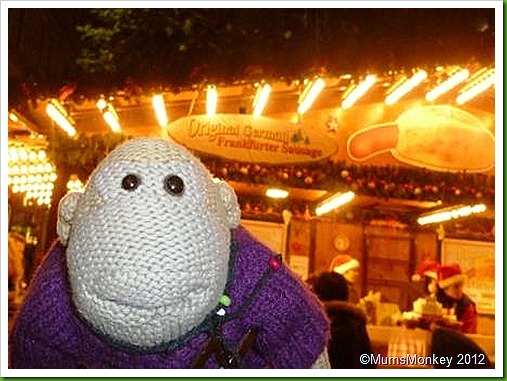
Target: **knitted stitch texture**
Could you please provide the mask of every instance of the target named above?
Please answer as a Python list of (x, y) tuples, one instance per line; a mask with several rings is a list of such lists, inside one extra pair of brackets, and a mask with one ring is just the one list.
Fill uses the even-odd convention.
[[(65, 248), (57, 243), (49, 253), (35, 276), (15, 322), (11, 337), (11, 366), (15, 368), (189, 368), (207, 340), (206, 325), (214, 319), (221, 319), (223, 342), (233, 352), (249, 329), (257, 329), (259, 333), (255, 342), (242, 360), (241, 365), (246, 368), (261, 368), (267, 365), (277, 368), (309, 368), (324, 350), (329, 337), (329, 326), (320, 304), (296, 276), (282, 264), (279, 269), (271, 267), (273, 253), (249, 234), (244, 228), (240, 227), (233, 232), (238, 248), (236, 259), (230, 265), (226, 292), (232, 302), (229, 306), (217, 306), (226, 311), (223, 317), (215, 314), (209, 315), (202, 324), (178, 340), (166, 343), (166, 349), (149, 351), (142, 353), (114, 345), (104, 336), (86, 324), (73, 305), (67, 275), (65, 259)], [(212, 356), (204, 366), (211, 369), (218, 366)]]
[(101, 162), (91, 176), (84, 193), (70, 193), (60, 202), (58, 231), (63, 243), (67, 245), (67, 262), (73, 301), (81, 315), (96, 329), (121, 343), (146, 348), (176, 339), (200, 323), (215, 305), (225, 287), (229, 257), (230, 230), (239, 224), (239, 208), (232, 188), (225, 183), (214, 181), (202, 163), (182, 146), (164, 139), (140, 138), (130, 140), (117, 148)]

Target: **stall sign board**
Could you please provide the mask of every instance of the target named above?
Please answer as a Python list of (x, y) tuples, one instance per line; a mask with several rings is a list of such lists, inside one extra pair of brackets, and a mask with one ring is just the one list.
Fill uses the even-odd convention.
[(468, 274), (469, 278), (464, 287), (464, 291), (476, 304), (479, 313), (488, 314), (495, 314), (495, 246), (494, 242), (485, 242), (454, 239), (444, 239), (442, 242), (442, 265), (457, 263), (459, 264), (463, 272)]
[(227, 159), (247, 162), (280, 164), (318, 161), (331, 156), (337, 152), (337, 145), (334, 139), (316, 129), (309, 128), (301, 124), (296, 124), (272, 118), (239, 114), (218, 114), (212, 117), (205, 115), (199, 115), (180, 118), (172, 122), (167, 126), (165, 131), (167, 135), (189, 149), (223, 157)]

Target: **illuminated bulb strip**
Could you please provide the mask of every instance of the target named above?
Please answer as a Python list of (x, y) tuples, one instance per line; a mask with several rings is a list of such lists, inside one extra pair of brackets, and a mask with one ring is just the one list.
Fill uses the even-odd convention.
[(72, 123), (67, 117), (67, 113), (63, 108), (57, 101), (53, 99), (47, 104), (46, 108), (46, 112), (49, 117), (61, 128), (71, 137), (76, 136), (76, 131)]
[(216, 90), (215, 86), (208, 86), (207, 93), (206, 108), (206, 112), (209, 117), (214, 116), (216, 113), (218, 98), (217, 90)]
[(10, 112), (9, 115), (9, 119), (14, 122), (16, 123), (19, 122), (19, 118), (18, 117), (14, 112)]
[(108, 124), (113, 132), (119, 132), (121, 131), (121, 127), (118, 120), (115, 116), (112, 111), (108, 110), (103, 113), (103, 117), (104, 119)]
[(417, 86), (424, 80), (427, 78), (427, 74), (425, 70), (420, 70), (410, 78), (404, 82), (398, 87), (396, 88), (386, 97), (385, 102), (387, 105), (391, 105), (395, 103), (402, 97), (412, 90)]
[(256, 95), (254, 99), (253, 106), (254, 107), (253, 114), (255, 116), (260, 116), (262, 113), (269, 98), (269, 96), (271, 92), (271, 88), (268, 84), (264, 84), (266, 85), (260, 86), (257, 90)]
[(343, 101), (341, 105), (342, 109), (348, 109), (354, 105), (357, 101), (359, 99), (366, 94), (366, 93), (375, 83), (377, 79), (375, 75), (368, 75), (364, 80), (353, 89)]
[(449, 91), (470, 77), (470, 72), (466, 69), (462, 69), (437, 86), (431, 90), (426, 94), (426, 100), (430, 102), (435, 100), (443, 94)]
[(165, 127), (168, 123), (168, 118), (167, 114), (163, 97), (164, 96), (160, 94), (156, 94), (155, 96), (154, 94), (152, 101), (154, 110), (160, 127)]
[(113, 132), (117, 133), (121, 131), (121, 126), (119, 122), (119, 117), (113, 105), (109, 103), (102, 98), (95, 104), (102, 114), (102, 116)]
[(288, 191), (280, 189), (272, 188), (266, 190), (266, 196), (272, 198), (286, 198), (288, 195)]
[(417, 222), (422, 225), (441, 222), (464, 217), (468, 216), (472, 214), (484, 212), (486, 210), (486, 206), (483, 204), (477, 204), (472, 206), (466, 206), (449, 210), (448, 209), (428, 215), (424, 216), (418, 218)]
[(495, 81), (495, 69), (491, 69), (482, 76), (476, 80), (477, 81), (472, 82), (470, 86), (466, 86), (457, 96), (456, 101), (459, 104), (463, 104), (467, 102), (485, 91), (494, 85)]
[(325, 83), (322, 78), (318, 78), (317, 80), (308, 84), (302, 94), (300, 98), (300, 103), (297, 110), (298, 114), (302, 115), (309, 109), (317, 97), (322, 91), (325, 87)]
[(344, 193), (335, 195), (326, 200), (317, 207), (315, 211), (316, 215), (319, 216), (339, 207), (351, 201), (356, 195), (351, 191)]

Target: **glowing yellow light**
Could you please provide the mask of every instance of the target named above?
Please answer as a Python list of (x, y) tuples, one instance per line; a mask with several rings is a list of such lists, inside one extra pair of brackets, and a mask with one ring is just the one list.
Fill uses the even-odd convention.
[(18, 174), (20, 173), (20, 169), (18, 165), (12, 165), (14, 166), (10, 167), (10, 173), (14, 175)]
[(22, 174), (27, 174), (28, 172), (28, 166), (24, 165), (23, 164), (20, 168), (20, 169), (19, 173)]
[(110, 127), (112, 131), (116, 133), (121, 131), (121, 127), (118, 120), (115, 116), (111, 111), (106, 111), (102, 114), (104, 119)]
[(211, 85), (209, 85), (207, 89), (206, 111), (207, 115), (211, 117), (215, 115), (216, 114), (218, 98), (218, 94), (215, 86)]
[(106, 99), (101, 98), (97, 101), (96, 105), (99, 110), (102, 111), (106, 108), (107, 104), (108, 103), (104, 100)]
[(67, 183), (67, 187), (68, 191), (78, 192), (82, 192), (84, 190), (84, 186), (80, 179), (79, 179), (77, 175), (73, 174), (74, 175), (71, 175), (68, 182)]
[(49, 117), (61, 128), (71, 137), (76, 136), (76, 131), (64, 108), (60, 105), (58, 101), (53, 99), (46, 105), (46, 112)]
[(19, 160), (18, 151), (15, 147), (11, 146), (10, 148), (9, 146), (8, 153), (9, 161), (16, 162)]
[(447, 220), (460, 218), (468, 216), (472, 214), (484, 212), (486, 210), (486, 206), (483, 204), (478, 204), (471, 206), (466, 206), (458, 208), (446, 208), (442, 210), (426, 215), (419, 217), (417, 221), (420, 225), (442, 222)]
[(351, 191), (339, 194), (336, 194), (331, 197), (327, 199), (318, 206), (315, 211), (316, 215), (319, 216), (339, 207), (351, 201), (356, 195)]
[(288, 191), (280, 189), (272, 188), (266, 190), (266, 196), (272, 198), (286, 198), (288, 195)]
[(9, 119), (14, 122), (16, 123), (19, 122), (19, 118), (18, 117), (14, 112), (10, 112), (9, 115)]
[(491, 87), (495, 84), (495, 70), (494, 68), (485, 72), (485, 73), (461, 90), (456, 99), (457, 104), (463, 104), (474, 98), (485, 91)]
[[(117, 133), (121, 131), (121, 126), (119, 122), (119, 117), (113, 105), (101, 97), (96, 104), (101, 113), (103, 118), (109, 126), (113, 132)], [(114, 99), (113, 97), (110, 97), (110, 101)]]
[(53, 169), (51, 164), (50, 163), (46, 163), (44, 166), (45, 171), (47, 172), (51, 172), (52, 170)]
[(152, 101), (153, 107), (160, 127), (165, 127), (168, 123), (168, 118), (164, 101), (163, 96), (164, 95), (159, 94), (157, 94), (153, 96)]
[(57, 177), (56, 172), (55, 174), (54, 172), (49, 175), (49, 179), (52, 183), (53, 182), (55, 181)]
[(348, 109), (354, 105), (361, 97), (365, 95), (368, 90), (374, 85), (377, 79), (375, 75), (368, 75), (363, 81), (349, 91), (344, 94), (345, 98), (341, 105), (342, 109)]
[(47, 157), (46, 152), (43, 150), (39, 150), (37, 154), (37, 156), (38, 160), (42, 161), (46, 159)]
[(412, 90), (421, 83), (421, 82), (427, 78), (427, 74), (425, 70), (420, 70), (411, 77), (405, 81), (397, 87), (389, 90), (389, 95), (386, 97), (385, 102), (387, 105), (391, 105), (395, 103), (405, 95)]
[(269, 98), (269, 96), (271, 92), (271, 87), (267, 84), (262, 85), (264, 86), (259, 86), (256, 93), (253, 103), (253, 109), (254, 107), (253, 114), (255, 116), (260, 116), (262, 113)]
[(426, 100), (430, 102), (435, 100), (443, 94), (449, 91), (454, 88), (458, 85), (463, 82), (470, 76), (470, 72), (466, 69), (462, 69), (457, 72), (450, 77), (446, 80), (431, 90), (426, 94)]
[(37, 158), (37, 153), (34, 151), (30, 151), (28, 155), (28, 159), (31, 161), (35, 161)]
[(27, 150), (21, 147), (19, 148), (18, 149), (18, 156), (21, 161), (27, 161), (28, 159), (28, 155)]
[(325, 87), (325, 82), (321, 77), (316, 80), (308, 83), (304, 90), (299, 99), (299, 105), (297, 111), (300, 115), (304, 114), (311, 106), (317, 97), (322, 91)]

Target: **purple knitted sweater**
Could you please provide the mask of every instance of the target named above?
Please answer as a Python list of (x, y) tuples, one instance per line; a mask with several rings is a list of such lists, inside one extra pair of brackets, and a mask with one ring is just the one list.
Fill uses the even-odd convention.
[[(50, 251), (33, 279), (25, 300), (17, 316), (10, 339), (10, 359), (12, 368), (190, 368), (202, 352), (212, 332), (219, 332), (215, 335), (229, 352), (237, 354), (243, 340), (250, 330), (255, 330), (257, 334), (255, 341), (245, 353), (241, 353), (239, 366), (246, 368), (260, 368), (268, 366), (275, 368), (309, 368), (325, 349), (329, 336), (329, 328), (327, 320), (319, 302), (295, 276), (275, 258), (270, 250), (256, 240), (244, 228), (240, 227), (233, 231), (233, 250), (225, 293), (230, 297), (231, 302), (229, 306), (218, 305), (200, 325), (179, 339), (160, 348), (145, 350), (122, 347), (95, 331), (79, 316), (72, 302), (65, 261), (65, 248), (57, 243)], [(213, 353), (202, 366), (208, 368), (219, 367)]]

